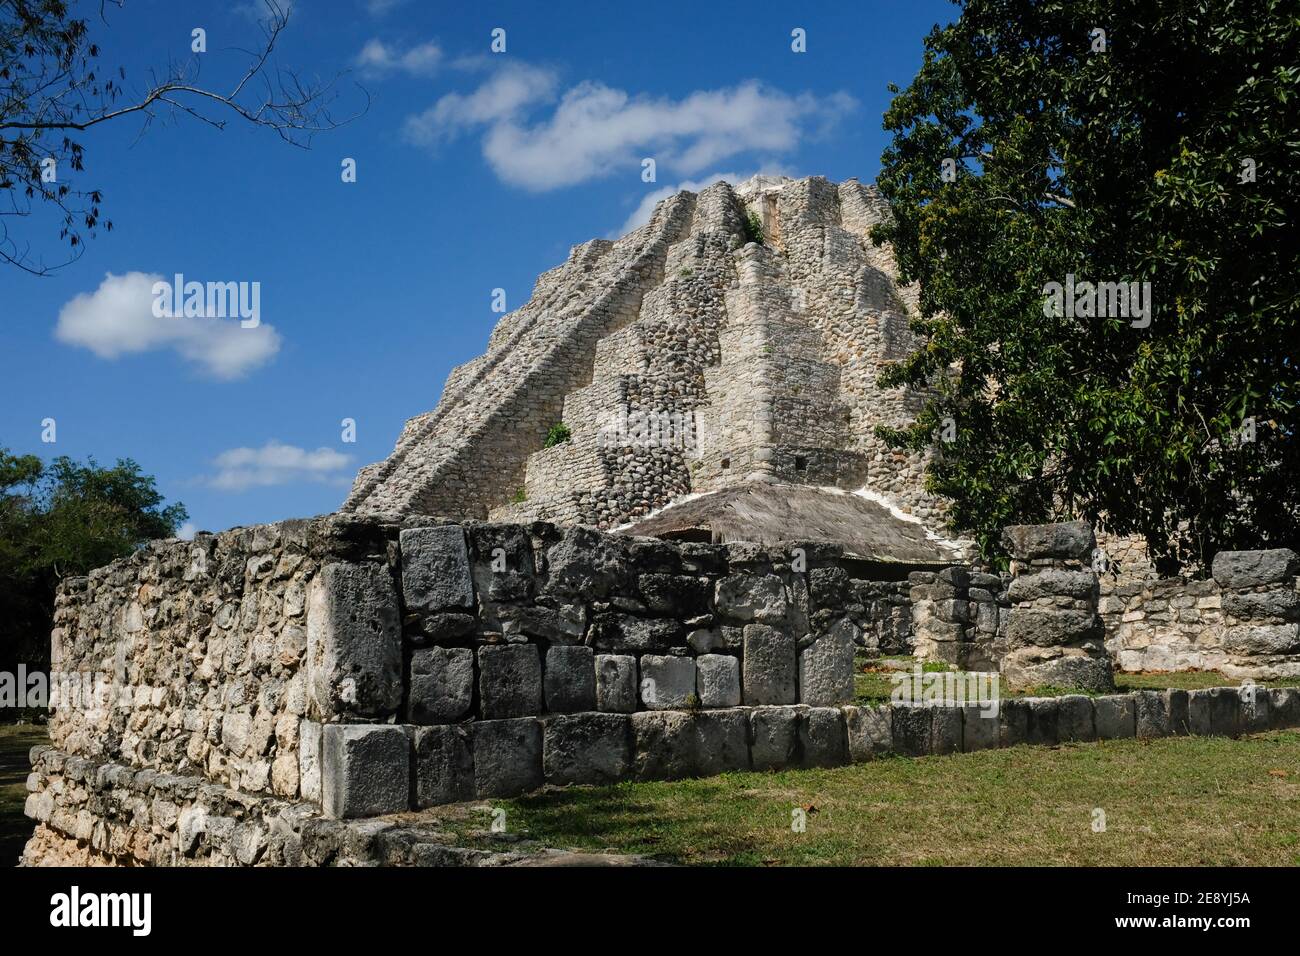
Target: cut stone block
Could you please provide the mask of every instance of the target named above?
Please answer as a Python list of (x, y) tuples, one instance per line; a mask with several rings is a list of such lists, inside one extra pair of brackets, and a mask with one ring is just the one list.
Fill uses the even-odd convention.
[(893, 706), (891, 717), (894, 751), (907, 756), (923, 756), (931, 753), (931, 725), (934, 708), (920, 705), (907, 705), (899, 704)]
[(1217, 687), (1210, 690), (1211, 733), (1222, 736), (1237, 737), (1242, 731), (1242, 699), (1238, 689), (1231, 687)]
[(633, 745), (633, 777), (638, 780), (657, 780), (676, 779), (691, 776), (695, 769), (695, 737), (693, 727), (693, 715), (679, 711), (642, 711), (630, 715)]
[(483, 719), (492, 720), (536, 715), (542, 711), (542, 671), (538, 648), (531, 644), (486, 645), (478, 650), (480, 710)]
[(775, 575), (734, 574), (722, 579), (716, 584), (715, 605), (719, 614), (737, 621), (765, 623), (780, 623), (786, 614), (785, 590), (781, 578)]
[(1007, 637), (1012, 647), (1036, 646), (1049, 647), (1072, 644), (1100, 636), (1102, 629), (1100, 617), (1090, 610), (1029, 608), (1014, 607), (1010, 611)]
[(854, 696), (854, 646), (851, 634), (847, 629), (838, 629), (819, 638), (799, 654), (799, 701), (812, 706), (828, 707), (851, 701)]
[(404, 811), (410, 809), (409, 741), (403, 727), (390, 725), (326, 724), (322, 732), (322, 807), (326, 816), (336, 819), (363, 817)]
[(962, 749), (964, 753), (987, 749), (996, 749), (999, 745), (999, 737), (1000, 723), (999, 712), (1002, 705), (1000, 701), (994, 706), (982, 706), (978, 704), (969, 704), (963, 706), (963, 728)]
[(321, 798), (321, 749), (322, 725), (315, 721), (303, 719), (299, 724), (299, 763), (300, 793), (304, 800), (319, 802)]
[(696, 701), (696, 666), (693, 658), (650, 655), (644, 655), (640, 660), (640, 689), (642, 702), (648, 710), (668, 710), (688, 708)]
[(795, 703), (797, 696), (796, 642), (794, 636), (762, 624), (751, 624), (744, 627), (743, 650), (743, 698), (746, 705), (774, 705)]
[(629, 655), (606, 655), (600, 654), (595, 656), (596, 692), (596, 708), (602, 712), (631, 713), (636, 710), (638, 693), (637, 666), (636, 657)]
[(1211, 718), (1211, 698), (1210, 689), (1196, 689), (1188, 692), (1188, 715), (1189, 733), (1196, 736), (1211, 736), (1213, 732)]
[(474, 674), (473, 651), (467, 648), (451, 648), (433, 647), (414, 650), (411, 655), (408, 713), (411, 722), (417, 724), (437, 724), (454, 722), (465, 716), (472, 706)]
[(1096, 736), (1098, 740), (1133, 738), (1136, 734), (1136, 708), (1132, 694), (1099, 696), (1093, 700)]
[(1223, 650), (1228, 653), (1248, 656), (1257, 655), (1276, 655), (1293, 653), (1300, 650), (1300, 623), (1262, 624), (1238, 625), (1225, 627), (1221, 638)]
[(534, 718), (527, 717), (517, 719), (483, 720), (472, 723), (475, 794), (477, 798), (513, 796), (540, 787), (543, 781), (541, 724)]
[(1085, 521), (1061, 523), (1009, 526), (1004, 529), (1002, 539), (1004, 545), (1013, 558), (1023, 561), (1042, 559), (1070, 559), (1083, 561), (1089, 559), (1095, 546), (1095, 539), (1092, 527)]
[(864, 761), (893, 752), (891, 709), (889, 705), (873, 706), (850, 706), (843, 708), (845, 718), (848, 752), (850, 761), (855, 763)]
[(1250, 587), (1288, 581), (1300, 572), (1300, 559), (1294, 551), (1287, 549), (1271, 549), (1248, 551), (1219, 551), (1212, 562), (1212, 574), (1215, 581), (1225, 588)]
[(792, 765), (796, 757), (798, 738), (798, 713), (793, 706), (761, 706), (750, 709), (751, 734), (753, 743), (751, 751), (753, 770), (780, 770)]
[(963, 737), (962, 708), (958, 706), (935, 706), (927, 708), (931, 711), (929, 752), (933, 754), (950, 754), (961, 751)]
[(394, 714), (401, 704), (402, 684), (401, 626), (397, 596), (389, 569), (385, 564), (336, 562), (322, 567), (310, 587), (307, 616), (308, 681), (317, 717), (385, 717)]
[(697, 676), (697, 694), (701, 707), (733, 707), (739, 705), (741, 701), (740, 663), (737, 658), (729, 655), (706, 654), (696, 658)]
[(1027, 707), (1026, 742), (1032, 745), (1044, 745), (1051, 746), (1059, 743), (1058, 730), (1059, 709), (1055, 698), (1029, 698), (1024, 701)]
[(475, 796), (475, 784), (471, 729), (466, 725), (442, 725), (415, 728), (413, 736), (415, 759), (415, 804), (418, 809), (442, 804), (472, 800)]
[(546, 710), (553, 713), (568, 713), (593, 710), (596, 705), (594, 654), (588, 646), (552, 646), (547, 652), (544, 682)]
[(1271, 696), (1268, 689), (1254, 685), (1243, 684), (1238, 690), (1240, 727), (1240, 734), (1262, 733), (1270, 728), (1270, 714)]
[(694, 731), (695, 768), (694, 772), (702, 776), (746, 770), (750, 769), (749, 719), (747, 711), (740, 709), (706, 711), (694, 715), (693, 727)]
[(1300, 727), (1300, 688), (1292, 687), (1270, 688), (1269, 718), (1271, 729), (1286, 729)]
[(1066, 596), (1081, 599), (1094, 599), (1098, 596), (1099, 585), (1097, 573), (1090, 571), (1044, 568), (1033, 572), (1017, 575), (1011, 582), (1008, 589), (1008, 597), (1011, 602), (1031, 601), (1045, 597)]
[(583, 713), (549, 718), (545, 723), (543, 749), (543, 765), (546, 782), (553, 784), (605, 784), (628, 778), (631, 767), (631, 734), (629, 717), (621, 714)]
[(844, 716), (837, 707), (811, 707), (802, 716), (799, 722), (799, 733), (804, 767), (828, 767), (841, 766), (848, 762), (847, 740)]
[(1094, 741), (1096, 737), (1094, 718), (1094, 709), (1092, 699), (1083, 695), (1065, 695), (1057, 698), (1057, 723), (1058, 739), (1061, 743)]
[(474, 608), (474, 593), (466, 541), (461, 527), (457, 525), (403, 529), (398, 536), (401, 554), (403, 595), (406, 608), (411, 611), (425, 613), (449, 609)]
[(1029, 707), (1023, 699), (1003, 699), (999, 705), (999, 746), (1005, 748), (1027, 743), (1028, 739)]
[(1186, 691), (1174, 691), (1142, 690), (1133, 693), (1136, 710), (1136, 735), (1140, 738), (1156, 738), (1186, 733), (1187, 717)]

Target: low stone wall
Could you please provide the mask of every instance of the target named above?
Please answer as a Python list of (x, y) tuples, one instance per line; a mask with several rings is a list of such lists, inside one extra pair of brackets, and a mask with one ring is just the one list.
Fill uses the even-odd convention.
[(1300, 676), (1300, 562), (1291, 550), (1275, 549), (1264, 551), (1221, 552), (1213, 561), (1212, 578), (1156, 578), (1103, 588), (1100, 606), (1105, 623), (1106, 643), (1119, 668), (1128, 671), (1217, 670), (1231, 677), (1261, 679)]
[(909, 576), (912, 617), (913, 653), (923, 659), (944, 661), (965, 670), (988, 672), (997, 671), (1005, 649), (1006, 631), (1010, 606), (1007, 589), (1011, 579), (1011, 574), (997, 575), (952, 566), (939, 572), (912, 572)]
[[(1125, 694), (1000, 700), (995, 708), (950, 704), (811, 707), (800, 705), (688, 711), (564, 715), (436, 726), (332, 725), (346, 743), (341, 767), (344, 801), (376, 799), (392, 786), (400, 802), (420, 803), (428, 794), (423, 788), (465, 775), (468, 796), (484, 756), (489, 773), (561, 784), (588, 777), (594, 783), (629, 773), (642, 779), (675, 778), (731, 771), (831, 766), (889, 755), (925, 756), (1003, 747), (1194, 734), (1231, 736), (1300, 726), (1300, 689), (1244, 687), (1189, 691), (1139, 691)], [(35, 748), (26, 811), (39, 825), (23, 856), (25, 864), (282, 865), (498, 865), (518, 862), (526, 855), (461, 847), (436, 819), (407, 814), (362, 821), (331, 820), (314, 804), (248, 794), (189, 777), (82, 759), (47, 746)], [(461, 740), (467, 763), (449, 771), (445, 738)], [(405, 769), (414, 761), (415, 774), (387, 779), (393, 768)]]

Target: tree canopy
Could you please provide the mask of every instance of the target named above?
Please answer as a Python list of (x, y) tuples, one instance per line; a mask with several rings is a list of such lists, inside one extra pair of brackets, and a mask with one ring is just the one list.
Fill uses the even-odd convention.
[[(881, 429), (883, 436), (904, 447), (937, 447), (926, 482), (950, 501), (953, 525), (977, 538), (986, 556), (996, 556), (1002, 525), (1083, 516), (1118, 534), (1142, 534), (1163, 570), (1207, 562), (1217, 550), (1300, 541), (1299, 443), (1300, 275), (1296, 170), (1300, 165), (1300, 18), (1293, 3), (1269, 0), (1242, 5), (1213, 0), (964, 0), (958, 21), (927, 36), (921, 72), (894, 99), (883, 124), (893, 135), (878, 182), (896, 217), (872, 236), (893, 243), (904, 281), (919, 283), (921, 351), (885, 371), (887, 384), (931, 385), (934, 395), (911, 429)], [(1148, 322), (1107, 309), (1044, 307), (1049, 283), (1150, 282)]]

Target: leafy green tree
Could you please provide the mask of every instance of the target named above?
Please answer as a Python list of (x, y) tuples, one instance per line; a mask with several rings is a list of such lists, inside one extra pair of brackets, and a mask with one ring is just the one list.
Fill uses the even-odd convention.
[(62, 456), (45, 465), (35, 455), (15, 456), (0, 447), (0, 665), (10, 670), (20, 661), (42, 666), (48, 662), (48, 639), (52, 621), (54, 591), (61, 578), (82, 574), (130, 553), (149, 539), (171, 537), (188, 516), (183, 503), (165, 504), (152, 476), (142, 475), (137, 462), (121, 459), (112, 468), (99, 467), (91, 458), (84, 465)]
[[(975, 535), (987, 557), (997, 556), (1000, 527), (1010, 523), (1083, 516), (1117, 533), (1143, 535), (1162, 569), (1207, 563), (1218, 550), (1300, 541), (1299, 443), (1300, 355), (1300, 204), (1294, 178), (1300, 166), (1300, 20), (1293, 2), (1226, 3), (1221, 0), (964, 0), (959, 20), (928, 35), (920, 73), (891, 103), (883, 124), (893, 135), (878, 182), (896, 214), (872, 239), (893, 242), (904, 280), (919, 282), (922, 350), (885, 371), (885, 382), (933, 385), (933, 398), (910, 430), (881, 429), (882, 436), (905, 447), (928, 447), (949, 424), (927, 477), (930, 489), (951, 499), (953, 525)], [(1151, 320), (1045, 314), (1045, 287), (1073, 275), (1079, 282), (1150, 281)]]

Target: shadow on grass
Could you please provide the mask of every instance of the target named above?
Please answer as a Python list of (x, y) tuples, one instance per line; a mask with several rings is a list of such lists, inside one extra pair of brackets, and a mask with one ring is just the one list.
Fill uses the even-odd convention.
[(0, 867), (15, 866), (26, 842), (31, 835), (34, 825), (23, 813), (26, 796), (25, 781), (30, 772), (29, 751), (34, 745), (49, 742), (44, 727), (4, 725), (0, 727)]

